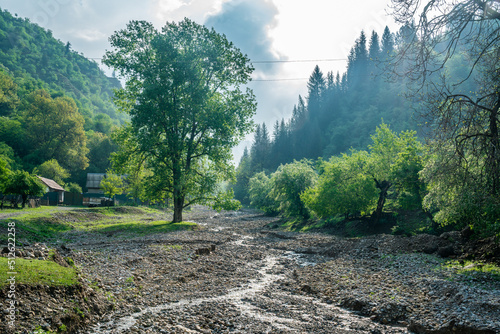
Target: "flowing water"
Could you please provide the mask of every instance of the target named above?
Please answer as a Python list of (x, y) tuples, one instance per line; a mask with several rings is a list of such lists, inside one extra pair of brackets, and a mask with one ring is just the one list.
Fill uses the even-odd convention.
[[(218, 296), (192, 299), (182, 299), (176, 302), (171, 302), (153, 307), (148, 307), (130, 315), (113, 319), (109, 322), (97, 325), (86, 333), (127, 333), (136, 326), (142, 317), (154, 318), (167, 317), (170, 312), (179, 312), (183, 310), (189, 310), (209, 304), (213, 305), (228, 304), (239, 313), (238, 318), (255, 323), (263, 324), (267, 332), (271, 333), (277, 331), (283, 333), (306, 333), (303, 329), (318, 321), (328, 322), (332, 325), (330, 333), (383, 333), (376, 329), (382, 327), (366, 318), (357, 315), (311, 296), (294, 294), (275, 287), (285, 278), (285, 274), (291, 270), (290, 263), (300, 266), (312, 266), (316, 264), (309, 256), (289, 251), (268, 255), (263, 259), (246, 264), (246, 270), (254, 271), (256, 278), (252, 279), (244, 286), (230, 290), (226, 293)], [(231, 243), (231, 247), (260, 247), (255, 245), (248, 245), (253, 238), (248, 235), (239, 235), (239, 238)], [(193, 324), (186, 323), (178, 325), (176, 332), (193, 333), (198, 332), (187, 328)], [(392, 333), (406, 333), (402, 328), (398, 328)], [(246, 333), (246, 330), (239, 330), (238, 333)], [(270, 306), (266, 309), (262, 304)]]

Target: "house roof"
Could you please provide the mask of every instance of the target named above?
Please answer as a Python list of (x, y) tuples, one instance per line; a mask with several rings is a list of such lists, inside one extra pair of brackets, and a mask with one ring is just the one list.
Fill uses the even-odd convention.
[(107, 174), (103, 173), (88, 173), (87, 176), (87, 180), (86, 187), (89, 189), (99, 189), (100, 187), (100, 183), (105, 176)]
[(64, 188), (63, 188), (53, 180), (46, 178), (38, 176), (37, 176), (42, 182), (44, 184), (51, 189), (58, 191), (65, 191)]

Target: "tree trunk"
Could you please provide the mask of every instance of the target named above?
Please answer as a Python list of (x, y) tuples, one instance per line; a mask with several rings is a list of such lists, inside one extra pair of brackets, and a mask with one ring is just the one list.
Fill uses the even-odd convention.
[(28, 196), (22, 195), (22, 207), (24, 210), (25, 206)]
[(182, 171), (180, 165), (181, 158), (177, 155), (173, 157), (173, 197), (174, 211), (173, 222), (177, 223), (182, 221), (182, 213), (184, 206), (184, 202), (185, 196), (183, 193), (184, 184), (182, 182)]
[(500, 107), (500, 96), (499, 100), (490, 113), (489, 126), (489, 130), (491, 138), (491, 142), (490, 161), (490, 175), (492, 180), (491, 191), (491, 195), (495, 195), (499, 194), (500, 190), (500, 170), (499, 166), (500, 150), (500, 142), (498, 126), (497, 121), (498, 115), (498, 111)]
[(376, 187), (381, 190), (380, 191), (379, 197), (376, 210), (373, 214), (373, 218), (377, 219), (376, 220), (380, 219), (382, 215), (383, 209), (387, 196), (388, 189), (392, 186), (392, 183), (385, 181), (379, 182), (378, 180), (374, 179), (376, 183)]
[(181, 222), (183, 219), (182, 215), (183, 213), (184, 202), (184, 198), (183, 196), (179, 196), (180, 194), (176, 198), (174, 194), (174, 211), (173, 222), (176, 223)]

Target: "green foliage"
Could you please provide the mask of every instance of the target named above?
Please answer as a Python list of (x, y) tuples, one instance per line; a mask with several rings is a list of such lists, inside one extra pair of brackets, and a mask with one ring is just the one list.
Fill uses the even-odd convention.
[(0, 142), (0, 158), (7, 168), (13, 169), (17, 169), (14, 167), (17, 165), (16, 160), (13, 149), (9, 146), (3, 142)]
[(369, 147), (372, 163), (370, 167), (370, 173), (376, 178), (380, 180), (391, 180), (394, 169), (393, 167), (402, 149), (404, 144), (398, 137), (396, 133), (392, 131), (388, 125), (382, 122), (376, 129), (376, 133), (371, 136), (372, 143)]
[(270, 178), (263, 172), (255, 174), (249, 181), (248, 189), (250, 202), (252, 206), (264, 211), (268, 214), (275, 214), (279, 212), (279, 205), (271, 195), (272, 185)]
[(80, 169), (85, 169), (88, 165), (86, 141), (86, 136), (83, 128), (84, 122), (84, 118), (79, 112), (73, 99), (66, 97), (60, 97), (52, 98), (47, 91), (40, 90), (32, 93), (26, 98), (29, 105), (25, 113), (24, 118), (27, 138), (30, 144), (31, 151), (28, 158), (31, 163), (38, 164), (48, 160), (55, 159), (64, 164), (62, 165), (72, 171)]
[(300, 217), (305, 219), (309, 218), (310, 213), (309, 212), (301, 198), (304, 191), (314, 185), (317, 179), (317, 174), (312, 167), (310, 161), (306, 160), (301, 160), (285, 165), (280, 166), (275, 173), (272, 174), (271, 179), (271, 192), (270, 194), (279, 205), (279, 211), (288, 217)]
[(53, 180), (60, 185), (64, 187), (65, 183), (64, 180), (70, 177), (70, 175), (68, 171), (59, 165), (58, 161), (56, 159), (52, 159), (45, 162), (33, 170), (33, 174)]
[(320, 176), (316, 186), (308, 189), (302, 196), (302, 198), (308, 208), (323, 218), (335, 216), (337, 214), (349, 215), (366, 214), (374, 202), (377, 197), (377, 192), (373, 179), (365, 172), (370, 158), (367, 152), (363, 151), (352, 151), (350, 155), (345, 154), (340, 157), (332, 157), (329, 162), (323, 162), (321, 168), (323, 172)]
[(234, 199), (234, 190), (230, 189), (226, 191), (219, 191), (213, 202), (212, 207), (215, 210), (219, 212), (223, 210), (232, 211), (232, 210), (236, 211), (242, 208), (241, 204), (238, 200)]
[(32, 90), (42, 88), (47, 90), (64, 92), (68, 96), (76, 101), (81, 113), (89, 122), (96, 115), (103, 113), (121, 121), (125, 119), (124, 115), (118, 115), (111, 99), (113, 95), (113, 89), (121, 87), (119, 81), (106, 76), (95, 61), (89, 60), (77, 52), (70, 49), (67, 44), (55, 39), (50, 31), (30, 22), (29, 20), (15, 17), (5, 10), (0, 10), (0, 36), (2, 36), (0, 44), (0, 65), (15, 77), (14, 81), (17, 85), (21, 99)]
[[(421, 208), (421, 202), (420, 192), (422, 186), (418, 174), (423, 167), (422, 161), (423, 157), (423, 146), (416, 138), (416, 132), (412, 131), (408, 131), (402, 132), (399, 136), (389, 128), (387, 124), (383, 123), (377, 127), (376, 132), (372, 137), (373, 144), (369, 146), (370, 152), (370, 160), (367, 171), (373, 178), (379, 191), (379, 198), (374, 214), (377, 218), (381, 216), (389, 192), (394, 184), (396, 187), (396, 197), (399, 205), (403, 205), (408, 209)], [(393, 203), (394, 208), (399, 207)]]
[(467, 156), (463, 158), (456, 156), (454, 149), (451, 145), (445, 146), (443, 145), (436, 150), (429, 160), (421, 174), (427, 185), (427, 193), (423, 201), (424, 208), (433, 213), (435, 221), (443, 226), (450, 226), (461, 229), (469, 224), (478, 235), (500, 235), (500, 201), (498, 197), (485, 194), (485, 189), (489, 180), (482, 178), (482, 163)]
[(67, 192), (81, 194), (83, 193), (82, 187), (79, 185), (75, 183), (69, 183), (64, 186), (66, 187), (64, 187)]
[[(332, 156), (347, 152), (351, 149), (364, 150), (370, 143), (370, 137), (381, 118), (391, 120), (391, 126), (398, 131), (409, 129), (417, 129), (418, 124), (412, 117), (412, 110), (409, 103), (403, 95), (406, 88), (402, 81), (388, 82), (383, 80), (384, 75), (381, 61), (385, 61), (393, 54), (396, 46), (393, 33), (386, 27), (380, 42), (377, 33), (373, 32), (368, 46), (366, 35), (362, 32), (349, 54), (347, 73), (323, 73), (319, 67), (314, 68), (307, 84), (308, 92), (306, 97), (299, 96), (297, 105), (293, 107), (292, 118), (275, 123), (271, 140), (266, 140), (261, 126), (257, 128), (247, 164), (250, 165), (251, 175), (263, 171), (270, 173), (281, 165), (305, 158), (314, 160), (321, 157), (328, 159)], [(237, 185), (244, 185), (248, 174), (242, 173), (237, 176)], [(237, 198), (242, 199), (247, 195), (237, 191)], [(413, 196), (409, 202), (413, 202)]]
[(10, 175), (8, 180), (4, 186), (4, 190), (5, 194), (9, 194), (18, 195), (22, 197), (22, 207), (24, 208), (27, 199), (30, 196), (38, 197), (41, 196), (45, 193), (45, 188), (36, 176), (31, 175), (25, 171), (16, 171)]
[(8, 160), (2, 155), (0, 155), (0, 193), (5, 193), (5, 188), (11, 176), (11, 171), (9, 168)]
[(398, 202), (400, 208), (407, 210), (422, 209), (422, 197), (425, 191), (425, 182), (420, 178), (419, 173), (424, 167), (426, 156), (425, 148), (422, 143), (418, 141), (414, 131), (405, 131), (400, 134), (399, 139), (401, 146), (396, 158), (391, 167), (391, 172), (398, 194)]
[[(387, 124), (381, 123), (372, 137), (373, 144), (369, 146), (370, 152), (352, 150), (350, 155), (344, 154), (340, 157), (332, 157), (329, 162), (323, 162), (320, 168), (322, 173), (316, 186), (307, 190), (302, 197), (307, 206), (319, 216), (325, 218), (341, 214), (346, 216), (362, 214), (367, 215), (370, 208), (377, 207), (378, 214), (382, 212), (390, 187), (395, 184), (395, 192), (392, 197), (396, 197), (397, 201), (393, 206), (408, 209), (417, 209), (421, 207), (421, 193), (424, 189), (418, 173), (423, 167), (423, 145), (417, 140), (415, 132), (411, 131), (402, 132), (399, 136), (391, 130)], [(380, 191), (377, 197), (377, 187)]]
[(224, 36), (186, 19), (178, 23), (167, 23), (160, 33), (149, 23), (142, 21), (131, 21), (124, 30), (116, 32), (110, 39), (114, 50), (107, 52), (103, 61), (107, 65), (116, 69), (127, 81), (125, 89), (118, 91), (115, 100), (119, 107), (130, 114), (132, 122), (115, 137), (122, 148), (114, 158), (114, 167), (120, 171), (127, 165), (138, 171), (145, 168), (152, 172), (147, 179), (153, 191), (148, 194), (157, 200), (173, 199), (174, 209), (174, 221), (181, 221), (183, 208), (194, 203), (205, 203), (214, 201), (218, 183), (232, 176), (231, 149), (252, 128), (251, 118), (255, 111), (255, 99), (251, 91), (242, 92), (238, 87), (248, 82), (253, 69), (248, 59)]
[(464, 261), (450, 260), (443, 264), (442, 265), (442, 269), (447, 271), (455, 277), (455, 279), (459, 275), (469, 279), (476, 278), (480, 281), (484, 280), (487, 278), (495, 280), (500, 282), (500, 267), (494, 264), (490, 264), (473, 261)]
[(250, 204), (249, 193), (249, 181), (252, 176), (252, 171), (250, 163), (251, 163), (249, 153), (246, 147), (236, 170), (236, 182), (232, 186), (234, 193), (235, 198), (239, 200), (243, 204)]
[[(127, 119), (126, 115), (117, 113), (116, 108), (111, 99), (114, 89), (122, 87), (117, 78), (108, 78), (96, 63), (71, 50), (70, 45), (54, 39), (52, 33), (27, 20), (14, 17), (6, 11), (0, 11), (0, 140), (13, 150), (9, 158), (10, 169), (22, 169), (30, 171), (47, 160), (56, 159), (71, 175), (68, 181), (85, 185), (86, 172), (102, 172), (110, 168), (109, 161), (110, 153), (117, 148), (109, 142), (108, 136), (115, 127)], [(99, 139), (86, 144), (87, 136), (95, 137), (95, 133), (101, 134)]]
[(17, 95), (17, 86), (14, 82), (9, 75), (7, 75), (4, 71), (0, 69), (0, 116), (10, 116), (14, 111), (20, 101)]
[(104, 194), (111, 198), (113, 198), (117, 195), (119, 195), (123, 193), (123, 189), (124, 183), (122, 177), (113, 173), (109, 171), (106, 173), (106, 177), (101, 180), (100, 186), (101, 188), (104, 192)]

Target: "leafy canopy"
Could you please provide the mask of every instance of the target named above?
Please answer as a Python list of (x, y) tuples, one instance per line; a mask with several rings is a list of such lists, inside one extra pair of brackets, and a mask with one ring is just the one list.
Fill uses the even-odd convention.
[(369, 154), (365, 151), (352, 151), (350, 155), (344, 154), (340, 157), (333, 157), (327, 162), (323, 162), (323, 172), (320, 176), (317, 185), (306, 190), (301, 197), (307, 207), (321, 217), (329, 217), (341, 214), (347, 216), (351, 214), (362, 213), (366, 213), (373, 203), (374, 199), (378, 196), (373, 179), (366, 172), (366, 166), (369, 160)]
[(70, 177), (70, 173), (65, 169), (61, 167), (56, 159), (52, 159), (45, 162), (33, 170), (33, 174), (35, 174), (53, 180), (60, 185), (64, 187), (65, 183), (64, 180)]
[(33, 196), (37, 197), (42, 196), (45, 192), (45, 187), (37, 177), (32, 175), (25, 171), (16, 171), (12, 173), (4, 187), (5, 194), (9, 194), (18, 195), (22, 197), (22, 207), (24, 208), (26, 201), (29, 196)]
[(119, 136), (122, 149), (114, 158), (115, 168), (120, 172), (141, 166), (153, 172), (146, 180), (156, 191), (157, 196), (174, 198), (174, 221), (182, 221), (182, 208), (194, 203), (213, 203), (219, 190), (216, 184), (233, 173), (231, 150), (251, 129), (253, 124), (251, 120), (256, 108), (255, 97), (249, 89), (242, 91), (239, 86), (248, 82), (253, 68), (246, 57), (222, 35), (190, 20), (186, 19), (178, 23), (169, 23), (159, 32), (150, 23), (143, 21), (131, 21), (124, 30), (116, 32), (110, 39), (113, 50), (106, 53), (103, 62), (114, 69), (127, 80), (125, 88), (117, 92), (115, 102), (120, 108), (130, 114), (131, 122), (127, 129), (122, 130)]
[(122, 178), (118, 175), (115, 174), (108, 171), (105, 178), (102, 179), (100, 185), (104, 192), (104, 194), (108, 195), (110, 198), (114, 198), (114, 196), (119, 195), (123, 193), (123, 188), (124, 184)]

